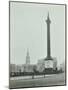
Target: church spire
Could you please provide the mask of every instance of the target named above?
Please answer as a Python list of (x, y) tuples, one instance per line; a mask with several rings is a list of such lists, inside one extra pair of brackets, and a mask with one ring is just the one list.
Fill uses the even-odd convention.
[(29, 49), (27, 47), (27, 56), (29, 56)]
[(26, 60), (26, 64), (28, 64), (29, 66), (30, 62), (30, 58), (29, 53), (29, 49), (27, 47), (27, 51)]

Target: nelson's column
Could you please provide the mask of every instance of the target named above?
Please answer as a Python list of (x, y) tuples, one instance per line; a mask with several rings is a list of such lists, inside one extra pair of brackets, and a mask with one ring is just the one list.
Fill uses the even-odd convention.
[(50, 27), (51, 21), (49, 17), (49, 13), (48, 12), (47, 21), (46, 19), (47, 29), (47, 55), (45, 59), (44, 58), (45, 64), (45, 68), (53, 68), (53, 58), (51, 57), (51, 53), (50, 40)]

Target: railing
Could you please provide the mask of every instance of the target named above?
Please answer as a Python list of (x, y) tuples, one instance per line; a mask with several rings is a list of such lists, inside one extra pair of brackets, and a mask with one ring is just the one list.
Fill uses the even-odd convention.
[(56, 74), (63, 73), (63, 71), (61, 70), (45, 70), (47, 71), (39, 72), (12, 72), (10, 73), (10, 77), (21, 76), (32, 76), (34, 79), (34, 75), (45, 75), (49, 74), (47, 75), (52, 74)]

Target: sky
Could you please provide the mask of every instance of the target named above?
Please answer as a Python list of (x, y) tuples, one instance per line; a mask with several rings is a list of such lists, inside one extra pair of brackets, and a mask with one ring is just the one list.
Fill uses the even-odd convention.
[(49, 11), (49, 15), (51, 22), (50, 27), (50, 31), (51, 47), (51, 55), (54, 59), (54, 56), (57, 60), (58, 64), (63, 63), (65, 60), (65, 6), (63, 5), (58, 5), (42, 4), (26, 3), (21, 3), (11, 2), (10, 5), (10, 62), (16, 64), (24, 64), (26, 61), (27, 47), (29, 50), (30, 60), (31, 64), (35, 64), (37, 63), (39, 59), (43, 59), (46, 58), (47, 52), (47, 26), (46, 21), (48, 13)]

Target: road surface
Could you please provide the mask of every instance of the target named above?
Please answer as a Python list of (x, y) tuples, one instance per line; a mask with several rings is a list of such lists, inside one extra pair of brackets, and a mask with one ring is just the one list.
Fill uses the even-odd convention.
[(50, 75), (45, 75), (45, 79), (43, 75), (38, 76), (40, 75), (36, 76), (35, 75), (33, 80), (32, 77), (33, 76), (27, 76), (29, 77), (24, 76), (20, 77), (16, 77), (10, 78), (10, 88), (16, 88), (23, 87), (21, 88), (28, 87), (32, 87), (43, 86), (47, 86), (60, 85), (65, 85), (65, 74), (64, 73), (60, 74), (56, 74)]

